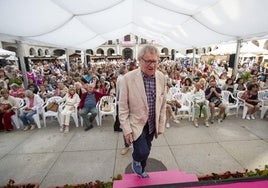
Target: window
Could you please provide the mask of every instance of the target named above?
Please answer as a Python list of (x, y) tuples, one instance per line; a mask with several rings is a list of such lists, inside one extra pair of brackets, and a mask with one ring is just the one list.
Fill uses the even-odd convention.
[(146, 44), (147, 43), (146, 39), (141, 38), (141, 44)]
[(127, 35), (124, 37), (124, 41), (130, 41), (131, 40), (130, 35)]

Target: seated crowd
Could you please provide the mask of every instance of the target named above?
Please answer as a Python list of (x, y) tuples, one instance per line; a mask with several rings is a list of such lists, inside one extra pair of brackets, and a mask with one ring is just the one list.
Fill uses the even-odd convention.
[[(21, 73), (16, 67), (10, 65), (0, 69), (0, 87), (1, 91), (0, 106), (0, 130), (11, 131), (13, 127), (11, 118), (16, 112), (19, 107), (18, 102), (15, 98), (23, 98), (25, 102), (25, 106), (18, 116), (23, 123), (23, 130), (32, 130), (36, 128), (36, 123), (33, 117), (48, 99), (54, 96), (58, 96), (62, 99), (56, 102), (64, 104), (63, 108), (60, 114), (60, 131), (65, 133), (69, 132), (70, 117), (76, 108), (78, 113), (82, 118), (86, 131), (91, 129), (98, 112), (96, 106), (101, 97), (106, 96), (118, 97), (116, 94), (119, 86), (118, 82), (120, 67), (125, 66), (129, 72), (138, 67), (135, 61), (129, 61), (125, 62), (121, 60), (115, 63), (109, 62), (101, 64), (94, 64), (94, 63), (82, 66), (80, 62), (72, 63), (68, 74), (64, 63), (59, 61), (31, 63), (27, 75), (27, 88), (23, 87), (22, 77)], [(222, 100), (222, 91), (226, 90), (231, 92), (233, 97), (236, 97), (239, 91), (243, 91), (242, 99), (244, 99), (248, 108), (246, 119), (253, 120), (257, 117), (255, 115), (259, 110), (258, 90), (268, 90), (268, 69), (267, 65), (243, 64), (239, 70), (237, 75), (232, 75), (228, 77), (228, 67), (225, 62), (213, 62), (210, 66), (206, 63), (202, 62), (193, 65), (187, 60), (183, 62), (164, 59), (159, 65), (158, 69), (166, 75), (167, 83), (167, 127), (170, 127), (169, 120), (173, 120), (176, 123), (181, 123), (177, 119), (178, 112), (184, 108), (187, 101), (192, 105), (191, 115), (195, 126), (198, 127), (199, 120), (203, 115), (203, 121), (205, 126), (209, 127), (209, 121), (212, 125), (217, 117), (218, 122), (222, 122), (226, 117), (226, 105)], [(187, 95), (179, 96), (187, 98), (183, 100), (175, 97), (174, 93), (183, 93)], [(244, 74), (249, 72), (250, 78), (245, 80)], [(229, 102), (234, 102), (231, 96)]]

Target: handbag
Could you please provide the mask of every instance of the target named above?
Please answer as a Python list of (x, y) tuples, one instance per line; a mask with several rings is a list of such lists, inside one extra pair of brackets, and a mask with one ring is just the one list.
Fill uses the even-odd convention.
[(112, 106), (107, 102), (109, 101), (104, 101), (102, 108), (103, 111), (108, 112), (112, 110)]
[(55, 100), (54, 102), (50, 102), (46, 107), (46, 111), (50, 111), (57, 112), (58, 110), (59, 105)]

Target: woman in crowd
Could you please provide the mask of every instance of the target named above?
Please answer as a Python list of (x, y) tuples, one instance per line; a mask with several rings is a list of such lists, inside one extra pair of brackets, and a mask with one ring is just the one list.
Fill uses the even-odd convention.
[(218, 85), (218, 81), (215, 75), (211, 74), (213, 75), (210, 75), (207, 79), (208, 84), (211, 80), (214, 80)]
[(46, 87), (44, 85), (40, 85), (39, 88), (39, 90), (37, 94), (41, 97), (39, 98), (42, 98), (45, 102), (47, 98), (49, 98), (48, 95), (48, 94), (46, 90)]
[(44, 80), (44, 78), (42, 74), (38, 71), (37, 73), (36, 71), (36, 82), (37, 86), (39, 86), (43, 84)]
[(227, 76), (227, 72), (223, 72), (219, 77), (218, 82), (218, 86), (224, 90), (222, 87), (225, 85), (228, 78)]
[(245, 86), (243, 78), (238, 78), (236, 81), (235, 85), (234, 83), (234, 91), (235, 95), (236, 95), (238, 91), (245, 91), (246, 90), (246, 86)]
[(25, 93), (25, 102), (26, 106), (23, 110), (23, 111), (19, 116), (23, 123), (24, 127), (24, 131), (29, 130), (29, 129), (32, 130), (36, 128), (36, 126), (33, 117), (36, 113), (41, 110), (42, 106), (44, 103), (43, 99), (40, 98), (39, 95), (35, 94), (30, 90), (26, 90)]
[(107, 93), (107, 90), (104, 84), (102, 84), (100, 80), (97, 80), (96, 83), (94, 90), (95, 91), (100, 93), (104, 95)]
[[(226, 83), (225, 81), (225, 85), (223, 85), (222, 90), (226, 90), (232, 93), (233, 95), (234, 93), (234, 83), (232, 78), (227, 78)], [(234, 103), (235, 100), (230, 96), (229, 97), (229, 101), (230, 103)]]
[(193, 92), (192, 93), (193, 100), (194, 104), (194, 123), (195, 127), (197, 127), (199, 126), (198, 121), (201, 116), (201, 112), (203, 113), (204, 117), (204, 122), (205, 126), (209, 127), (208, 120), (208, 112), (206, 102), (205, 94), (204, 90), (201, 89), (201, 85), (198, 81), (195, 85), (195, 88)]
[(166, 106), (166, 127), (169, 128), (170, 126), (170, 125), (169, 121), (172, 120), (179, 125), (180, 121), (176, 119), (175, 114), (178, 108), (181, 108), (181, 106), (174, 98), (171, 92), (169, 92), (169, 87), (170, 89), (171, 85), (168, 85), (167, 88)]
[(184, 84), (182, 86), (181, 92), (186, 93), (191, 92), (193, 88), (192, 84), (192, 80), (190, 78), (186, 78), (184, 81)]
[(33, 79), (32, 78), (28, 78), (28, 89), (33, 91), (34, 94), (37, 94), (39, 89), (37, 85)]
[(68, 89), (64, 84), (63, 82), (58, 82), (57, 87), (55, 90), (54, 95), (57, 96), (63, 97), (67, 94), (65, 93), (68, 93)]
[(53, 92), (53, 88), (51, 84), (50, 84), (48, 79), (45, 79), (43, 84), (46, 89), (46, 90), (48, 93), (52, 93)]
[(16, 111), (19, 106), (19, 104), (15, 97), (9, 95), (9, 91), (6, 89), (2, 89), (1, 92), (2, 97), (0, 99), (0, 129), (4, 129), (5, 131), (9, 131), (13, 130), (13, 127), (11, 123), (11, 116), (15, 114), (15, 109)]
[(110, 81), (110, 86), (108, 90), (108, 95), (111, 96), (116, 96), (116, 85), (115, 81)]
[(78, 107), (80, 101), (80, 97), (79, 96), (76, 92), (75, 88), (71, 86), (69, 89), (68, 93), (65, 95), (63, 99), (58, 101), (59, 102), (64, 102), (63, 111), (61, 111), (61, 121), (60, 132), (68, 133), (69, 132), (69, 128), (70, 118), (71, 114), (76, 110), (74, 109)]
[(246, 117), (247, 120), (254, 120), (255, 118), (254, 114), (259, 110), (259, 105), (257, 104), (261, 101), (258, 100), (258, 93), (259, 89), (258, 85), (254, 83), (255, 84), (249, 84), (247, 89), (248, 90), (244, 92), (242, 96), (242, 99), (244, 99), (248, 108), (247, 114)]
[(9, 92), (11, 96), (19, 98), (24, 98), (24, 91), (25, 93), (24, 89), (17, 84), (15, 83), (14, 83), (10, 85), (10, 90)]
[(207, 87), (207, 82), (205, 78), (200, 78), (198, 82), (199, 82), (200, 86), (200, 90), (201, 88), (204, 92)]
[(29, 71), (27, 71), (26, 75), (29, 81), (29, 79), (32, 79), (34, 83), (35, 81), (36, 75), (32, 68), (29, 68)]
[(76, 93), (78, 94), (81, 99), (82, 94), (86, 92), (87, 92), (85, 88), (83, 88), (81, 82), (75, 82), (74, 85)]

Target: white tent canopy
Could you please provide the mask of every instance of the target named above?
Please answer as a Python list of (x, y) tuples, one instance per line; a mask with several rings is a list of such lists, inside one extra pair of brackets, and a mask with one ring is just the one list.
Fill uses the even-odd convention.
[[(263, 49), (260, 47), (256, 46), (256, 45), (249, 41), (249, 42), (242, 43), (242, 48), (241, 46), (240, 54), (245, 54), (249, 53), (256, 54), (264, 54), (268, 53), (268, 50)], [(220, 45), (218, 48), (218, 49), (211, 51), (209, 54), (217, 55), (222, 54), (231, 54), (236, 53), (236, 43), (233, 43), (231, 44)]]
[(14, 39), (24, 42), (36, 43), (40, 45), (48, 45), (83, 49), (94, 48), (109, 40), (120, 38), (131, 33), (143, 38), (156, 41), (158, 43), (167, 47), (179, 49), (188, 48), (199, 47), (216, 43), (230, 41), (235, 41), (238, 39), (249, 39), (253, 37), (263, 37), (268, 35), (268, 13), (267, 9), (268, 5), (268, 0), (157, 0), (79, 0), (0, 0), (0, 40)]
[(14, 52), (10, 51), (0, 48), (0, 56), (14, 56), (17, 54)]

